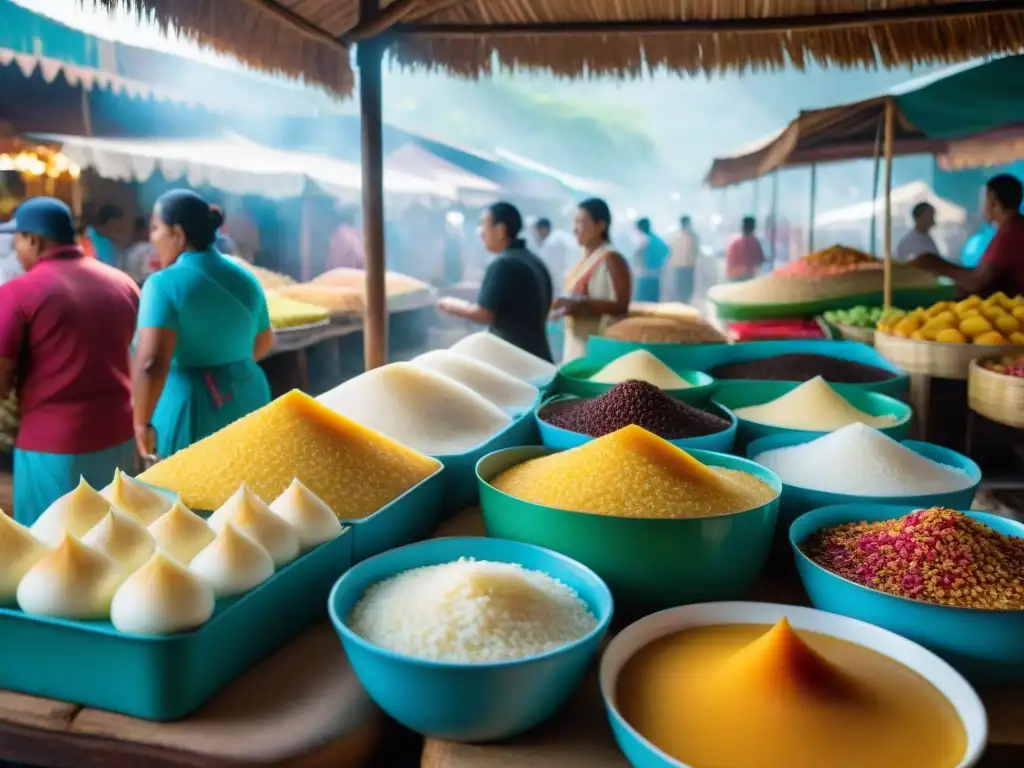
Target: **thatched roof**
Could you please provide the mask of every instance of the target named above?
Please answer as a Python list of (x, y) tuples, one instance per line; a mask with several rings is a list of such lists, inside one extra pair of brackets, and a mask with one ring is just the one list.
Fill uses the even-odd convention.
[(160, 21), (181, 28), (185, 34), (265, 70), (306, 77), (339, 93), (347, 93), (353, 84), (347, 51), (334, 40), (351, 43), (389, 31), (389, 49), (401, 64), (429, 67), (473, 77), (500, 67), (536, 68), (567, 76), (599, 74), (630, 77), (643, 73), (644, 65), (691, 73), (774, 68), (815, 64), (887, 66), (961, 60), (992, 52), (1016, 52), (1024, 49), (1024, 0), (656, 0), (382, 0), (377, 17), (361, 23), (359, 9), (368, 0), (92, 0), (98, 4), (153, 9)]

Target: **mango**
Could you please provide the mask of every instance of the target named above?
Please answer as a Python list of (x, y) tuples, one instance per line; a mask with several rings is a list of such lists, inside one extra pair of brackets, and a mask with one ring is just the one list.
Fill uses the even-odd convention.
[(994, 319), (995, 328), (1006, 336), (1020, 330), (1020, 322), (1012, 316), (1007, 314), (1004, 314)]
[(917, 341), (929, 341), (923, 335), (921, 330), (916, 330), (910, 334), (909, 339)]
[(959, 331), (965, 336), (972, 339), (980, 335), (993, 330), (992, 324), (985, 317), (971, 317), (961, 321), (959, 325)]
[(919, 330), (922, 324), (919, 318), (913, 315), (909, 315), (898, 322), (895, 326), (893, 330), (894, 335), (906, 338), (915, 332)]
[(1024, 305), (1020, 305), (1022, 306), (1017, 306), (1012, 309), (1012, 316), (1019, 320), (1024, 320)]
[(1017, 331), (1019, 332), (1014, 332), (1009, 335), (1008, 340), (1013, 344), (1024, 345), (1024, 333)]
[(939, 332), (937, 335), (935, 341), (943, 343), (967, 343), (968, 339), (958, 330), (954, 328), (950, 328)]
[(983, 333), (973, 338), (973, 343), (981, 345), (1004, 345), (1008, 343), (1007, 339), (1003, 335), (996, 331), (988, 331), (990, 332)]
[(973, 317), (980, 317), (982, 316), (979, 310), (975, 308), (971, 308), (957, 313), (961, 320)]
[[(957, 328), (959, 323), (959, 319), (951, 313), (943, 312), (942, 314), (927, 321), (919, 331), (924, 340), (935, 341), (938, 333), (944, 330)], [(948, 313), (949, 317), (945, 317)]]
[(976, 307), (982, 303), (982, 299), (976, 295), (972, 295), (961, 301), (955, 305), (955, 310), (959, 313)]

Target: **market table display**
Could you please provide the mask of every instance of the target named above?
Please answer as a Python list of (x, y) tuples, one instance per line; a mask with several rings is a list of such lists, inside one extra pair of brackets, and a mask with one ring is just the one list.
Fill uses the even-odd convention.
[[(596, 668), (587, 678), (563, 712), (549, 723), (516, 739), (496, 744), (462, 744), (434, 739), (426, 739), (421, 762), (422, 768), (564, 768), (568, 766), (585, 766), (589, 768), (628, 768), (629, 764), (612, 737), (598, 686)], [(1024, 686), (1016, 686), (983, 690), (982, 696), (989, 718), (989, 748), (980, 766), (986, 768), (1020, 765), (1024, 757)], [(808, 601), (791, 567), (771, 573), (757, 585), (751, 599), (797, 605), (808, 605)], [(476, 507), (464, 511), (440, 527), (435, 536), (485, 536), (484, 520)]]

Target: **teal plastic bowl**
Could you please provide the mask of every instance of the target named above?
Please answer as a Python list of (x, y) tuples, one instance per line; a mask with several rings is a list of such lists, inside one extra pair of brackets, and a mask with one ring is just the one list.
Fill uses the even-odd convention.
[[(700, 627), (752, 624), (770, 627), (785, 617), (796, 630), (816, 633), (859, 645), (893, 660), (912, 670), (931, 684), (952, 705), (966, 732), (966, 750), (955, 768), (970, 768), (977, 765), (986, 747), (988, 734), (988, 724), (984, 705), (970, 684), (947, 663), (924, 648), (889, 631), (860, 621), (810, 608), (757, 602), (723, 602), (686, 606), (659, 612), (632, 624), (616, 635), (602, 655), (599, 676), (601, 693), (614, 737), (629, 764), (635, 768), (692, 768), (686, 764), (670, 756), (644, 737), (628, 722), (619, 709), (618, 684), (622, 672), (632, 658), (646, 646), (668, 635)], [(897, 768), (891, 762), (876, 768)], [(747, 763), (741, 768), (754, 768), (756, 764)], [(706, 762), (693, 768), (708, 768)], [(745, 734), (737, 732), (735, 738), (743, 738)], [(824, 768), (830, 763), (824, 760), (820, 765)]]
[[(596, 397), (612, 389), (616, 385), (589, 381), (590, 377), (599, 372), (609, 361), (598, 362), (588, 356), (566, 363), (559, 369), (555, 383), (556, 393), (584, 397)], [(692, 404), (700, 405), (709, 401), (717, 386), (716, 381), (710, 376), (695, 370), (689, 370), (669, 365), (675, 373), (692, 386), (684, 388), (664, 390), (668, 395)]]
[[(780, 513), (780, 530), (801, 515), (819, 507), (860, 503), (870, 504), (908, 505), (918, 509), (939, 506), (955, 509), (969, 509), (982, 479), (982, 472), (976, 463), (969, 458), (953, 450), (929, 443), (916, 441), (904, 440), (902, 445), (924, 457), (967, 473), (973, 482), (969, 487), (958, 491), (934, 494), (874, 497), (863, 495), (852, 495), (812, 490), (783, 483)], [(768, 451), (807, 443), (817, 438), (801, 434), (789, 434), (763, 438), (752, 442), (747, 448), (747, 457), (755, 461), (757, 456)]]
[[(981, 683), (1019, 682), (1024, 680), (1024, 646), (1020, 643), (1024, 632), (1024, 611), (1006, 611), (948, 607), (892, 595), (862, 586), (839, 576), (820, 566), (803, 553), (800, 547), (812, 534), (822, 529), (859, 521), (874, 522), (902, 517), (921, 506), (853, 504), (820, 507), (799, 517), (789, 528), (789, 537), (800, 578), (812, 603), (816, 608), (862, 620), (894, 632), (918, 643), (945, 659), (969, 679)], [(1024, 525), (1009, 519), (989, 514), (969, 511), (964, 513), (1004, 535), (1024, 539)]]
[(529, 410), (515, 418), (509, 426), (491, 439), (470, 451), (461, 454), (439, 455), (432, 457), (442, 462), (445, 468), (443, 481), (444, 485), (442, 505), (443, 513), (450, 516), (477, 503), (478, 497), (478, 487), (475, 468), (477, 463), (483, 456), (502, 448), (537, 445), (540, 440), (533, 411)]
[[(667, 345), (665, 349), (656, 351), (657, 357), (674, 370), (691, 370), (709, 372), (715, 367), (728, 363), (762, 359), (790, 354), (818, 354), (874, 366), (893, 372), (894, 379), (866, 384), (835, 384), (836, 389), (843, 392), (851, 389), (873, 391), (898, 397), (909, 391), (909, 378), (907, 373), (886, 359), (872, 347), (856, 341), (812, 340), (770, 341), (733, 344)], [(586, 359), (594, 365), (596, 370), (622, 355), (622, 351), (601, 343), (591, 348)], [(716, 380), (719, 385), (734, 380)]]
[[(514, 448), (495, 452), (483, 458), (477, 465), (482, 512), (488, 535), (537, 545), (562, 553), (593, 569), (609, 585), (619, 605), (633, 611), (653, 610), (686, 603), (735, 598), (744, 594), (756, 581), (764, 566), (772, 544), (778, 509), (778, 496), (762, 506), (746, 511), (713, 517), (680, 519), (637, 519), (568, 511), (534, 504), (503, 493), (489, 483), (501, 472), (526, 460), (557, 452), (547, 448)], [(778, 494), (782, 483), (774, 473), (749, 460), (707, 451), (687, 451), (707, 465), (745, 471), (764, 481)]]
[[(370, 696), (390, 716), (408, 728), (426, 736), (460, 742), (483, 742), (513, 737), (544, 722), (561, 709), (578, 686), (596, 654), (613, 616), (613, 601), (609, 589), (592, 570), (557, 553), (519, 542), (474, 537), (436, 539), (402, 547), (372, 558), (346, 572), (335, 584), (328, 602), (329, 614), (354, 672)], [(424, 660), (386, 650), (360, 637), (345, 623), (350, 612), (371, 585), (408, 570), (455, 561), (461, 557), (512, 563), (547, 574), (575, 590), (597, 619), (597, 626), (587, 635), (563, 647), (539, 655), (506, 662), (465, 664)]]
[[(800, 386), (798, 383), (761, 381), (722, 381), (712, 398), (714, 402), (734, 412), (739, 409), (763, 404), (779, 398)], [(877, 392), (847, 389), (838, 393), (854, 407), (873, 416), (894, 416), (897, 420), (895, 424), (879, 429), (883, 433), (896, 440), (903, 440), (907, 436), (914, 411), (908, 404), (889, 396)], [(798, 430), (764, 424), (746, 419), (738, 415), (738, 442), (742, 447), (754, 440), (777, 435), (800, 435), (815, 437), (823, 435), (825, 431)]]
[[(582, 399), (570, 396), (557, 396), (543, 402), (536, 408), (534, 413), (542, 445), (548, 448), (563, 450), (579, 446), (594, 439), (592, 436), (568, 430), (553, 425), (541, 418), (541, 413), (549, 407), (556, 408), (560, 405)], [(737, 419), (731, 411), (715, 403), (702, 406), (706, 410), (728, 419), (730, 425), (723, 431), (703, 436), (677, 439), (667, 441), (678, 447), (688, 450), (697, 449), (729, 454), (733, 449), (737, 431)]]

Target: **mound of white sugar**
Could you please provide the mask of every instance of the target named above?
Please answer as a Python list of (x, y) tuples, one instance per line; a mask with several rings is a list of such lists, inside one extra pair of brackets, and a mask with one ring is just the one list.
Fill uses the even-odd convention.
[(506, 412), (467, 387), (445, 376), (422, 369), (410, 363), (401, 362), (387, 365), (364, 373), (319, 396), (317, 400), (334, 411), (422, 453), (435, 456), (465, 453), (478, 447), (510, 425), (512, 419)]
[(764, 452), (754, 457), (755, 461), (777, 473), (785, 484), (812, 490), (870, 497), (893, 496), (911, 496), (958, 491), (970, 487), (974, 482), (965, 472), (930, 460), (910, 450), (888, 436), (862, 423), (854, 423), (804, 444)]
[(555, 365), (524, 350), (487, 331), (483, 331), (469, 335), (450, 347), (452, 352), (456, 352), (499, 369), (519, 379), (536, 384), (546, 384), (554, 375), (556, 371)]
[(462, 663), (500, 662), (541, 654), (576, 641), (594, 629), (598, 621), (577, 594), (565, 584), (540, 572), (525, 569), (516, 564), (462, 559), (444, 564), (413, 569), (371, 586), (349, 615), (347, 625), (357, 634), (377, 646), (409, 656), (438, 661)]
[(451, 350), (435, 350), (416, 357), (410, 362), (419, 367), (446, 376), (468, 387), (489, 401), (497, 405), (511, 414), (518, 415), (532, 406), (539, 394), (539, 390), (531, 384), (515, 377), (489, 364), (480, 362)]

